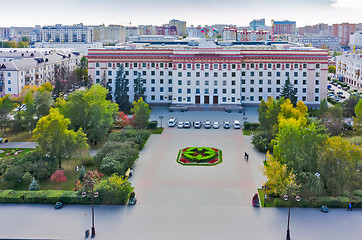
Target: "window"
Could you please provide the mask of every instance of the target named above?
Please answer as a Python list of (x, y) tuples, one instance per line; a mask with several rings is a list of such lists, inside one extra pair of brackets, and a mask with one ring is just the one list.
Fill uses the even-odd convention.
[(263, 63), (259, 63), (259, 68), (263, 68)]
[(160, 87), (160, 92), (164, 92), (164, 88), (162, 87)]
[(276, 76), (280, 77), (280, 72), (278, 72), (277, 71)]
[(303, 80), (303, 85), (306, 85), (306, 80)]
[(155, 63), (151, 63), (151, 68), (155, 68)]
[(96, 75), (99, 76), (100, 75), (100, 71), (96, 71)]
[(288, 77), (289, 77), (289, 72), (285, 72), (285, 76)]
[(260, 102), (262, 100), (262, 96), (260, 96), (258, 98)]
[(218, 64), (214, 64), (213, 68), (216, 69), (220, 68), (219, 67), (219, 65)]
[(125, 67), (129, 67), (129, 63), (125, 63)]
[(172, 68), (172, 63), (169, 63), (168, 66), (170, 68)]
[(164, 68), (164, 63), (160, 63), (160, 68)]
[(209, 64), (205, 64), (204, 67), (205, 69), (209, 69)]
[(294, 92), (297, 93), (298, 93), (298, 88), (294, 88)]
[(227, 85), (227, 84), (226, 80), (223, 80), (223, 85)]
[(250, 96), (250, 101), (254, 101), (254, 96)]
[(200, 72), (196, 72), (196, 77), (200, 77)]
[(226, 102), (226, 97), (223, 97), (222, 100), (224, 102)]
[(303, 65), (304, 70), (306, 67), (307, 69), (307, 64), (305, 62)]
[(302, 91), (302, 93), (306, 93), (306, 88), (303, 88)]
[(307, 77), (307, 72), (303, 72), (303, 77)]
[(254, 68), (255, 67), (254, 63), (251, 63), (250, 66), (250, 68)]
[(214, 89), (213, 93), (214, 91), (214, 94), (218, 94), (218, 89)]
[(164, 100), (164, 96), (161, 95), (160, 98), (160, 100)]
[(205, 72), (205, 77), (209, 77), (209, 72)]
[(223, 77), (227, 77), (227, 73), (225, 72), (223, 72)]
[[(134, 71), (134, 76), (137, 76), (138, 74), (138, 72), (136, 71)], [(110, 73), (111, 73), (111, 72), (110, 71)]]
[(181, 102), (182, 101), (182, 97), (178, 97), (178, 102)]
[(227, 69), (227, 64), (222, 64), (222, 69)]
[(225, 89), (223, 89), (223, 94), (226, 94), (227, 92), (227, 90)]
[(129, 71), (125, 71), (125, 75), (128, 76), (129, 75)]
[(169, 71), (168, 74), (168, 76), (172, 76), (172, 71)]
[(198, 87), (196, 90), (196, 94), (200, 94), (200, 89)]
[(241, 66), (243, 67), (241, 68), (246, 68), (246, 64), (244, 63), (243, 62)]
[(138, 67), (138, 64), (137, 63), (133, 63), (133, 67), (136, 68)]
[(142, 68), (146, 68), (147, 67), (147, 63), (142, 63)]
[(245, 96), (242, 96), (241, 99), (243, 101), (245, 101)]
[(245, 92), (245, 88), (241, 88), (241, 92)]
[(151, 76), (155, 76), (155, 71), (151, 71)]
[(271, 90), (273, 89), (269, 88), (267, 89), (268, 93), (271, 93)]
[(191, 77), (191, 72), (187, 72), (187, 77)]
[(155, 87), (151, 87), (151, 92), (155, 92)]
[(232, 97), (231, 100), (233, 102), (235, 102), (235, 97)]
[(272, 72), (268, 72), (268, 77), (271, 77), (272, 76)]
[(168, 82), (170, 84), (172, 84), (172, 79), (169, 79)]
[(207, 79), (205, 82), (205, 85), (209, 85), (209, 81)]
[(190, 94), (191, 93), (191, 89), (189, 87), (187, 90), (187, 94)]
[(315, 76), (317, 77), (320, 77), (320, 73), (318, 72), (317, 71)]
[(277, 68), (280, 68), (281, 66), (281, 64), (279, 63), (277, 63)]
[(316, 69), (319, 69), (320, 68), (320, 64), (316, 64)]
[(186, 66), (187, 66), (187, 69), (191, 69), (192, 65), (188, 63)]
[(241, 84), (245, 84), (245, 79), (241, 79)]
[(218, 73), (216, 72), (214, 72), (214, 77), (218, 77)]
[(285, 66), (285, 68), (289, 69), (290, 65), (288, 62)]
[(250, 92), (254, 92), (254, 88), (250, 88)]
[(178, 64), (178, 69), (181, 69), (182, 68), (182, 64)]
[(182, 89), (179, 88), (178, 91), (178, 93), (182, 93)]
[(298, 72), (294, 72), (294, 77), (298, 77)]
[(196, 69), (200, 69), (200, 64), (198, 62), (196, 65)]
[(271, 79), (268, 79), (268, 85), (271, 85), (272, 81)]
[(151, 84), (155, 84), (155, 79), (151, 79)]
[(263, 92), (263, 88), (259, 88), (259, 93), (262, 93)]
[(187, 80), (187, 85), (191, 85), (191, 80)]
[(268, 63), (268, 68), (272, 68), (272, 64), (270, 63)]
[(236, 90), (235, 89), (231, 89), (231, 93), (234, 94), (235, 94)]
[(205, 89), (205, 94), (209, 94), (209, 89)]
[(319, 93), (319, 88), (315, 88), (315, 93)]
[(236, 77), (236, 72), (232, 72), (231, 75), (232, 77)]
[(276, 88), (276, 92), (279, 93), (280, 92), (280, 88)]
[(254, 84), (254, 80), (252, 78), (250, 81), (250, 84)]
[(178, 80), (178, 85), (182, 85), (182, 80)]
[(294, 80), (294, 84), (297, 85), (298, 84), (298, 80)]
[(234, 80), (232, 80), (231, 83), (231, 85), (236, 85), (236, 81)]
[(172, 87), (169, 87), (168, 90), (168, 92), (172, 92)]
[(246, 76), (246, 72), (244, 70), (242, 73), (241, 71), (241, 76)]
[(142, 75), (145, 76), (146, 76), (146, 71), (142, 71)]
[(8, 88), (8, 91), (11, 92), (11, 88)]
[(259, 81), (259, 84), (263, 84), (263, 80), (261, 78)]
[(316, 102), (319, 101), (319, 97), (317, 96), (315, 96), (315, 100)]
[(197, 80), (196, 83), (196, 85), (200, 85), (200, 80)]
[(254, 76), (254, 72), (250, 72), (250, 76)]
[(96, 63), (96, 67), (100, 67), (100, 63)]
[(8, 80), (8, 84), (11, 84), (11, 80)]
[(306, 97), (304, 95), (302, 98), (302, 101), (306, 101)]
[(232, 69), (236, 69), (236, 64), (232, 64), (231, 67)]
[(259, 75), (260, 77), (263, 76), (263, 72), (259, 71)]
[(160, 76), (164, 76), (164, 71), (160, 71)]
[(164, 80), (162, 79), (160, 79), (160, 84), (163, 84), (164, 82)]
[(280, 80), (279, 78), (276, 82), (277, 85), (280, 85)]
[(294, 68), (298, 68), (298, 64), (294, 64)]
[(182, 72), (178, 72), (178, 77), (182, 77)]
[(187, 97), (187, 102), (191, 102), (191, 97)]
[(319, 85), (319, 80), (315, 80), (315, 85)]
[(217, 86), (218, 85), (218, 81), (216, 80), (214, 80), (214, 86)]

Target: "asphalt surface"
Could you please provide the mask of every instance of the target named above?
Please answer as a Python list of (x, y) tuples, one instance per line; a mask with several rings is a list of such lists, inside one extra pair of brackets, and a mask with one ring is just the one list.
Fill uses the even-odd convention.
[[(257, 188), (261, 186), (265, 180), (260, 169), (264, 155), (255, 151), (250, 143), (250, 136), (243, 136), (241, 130), (231, 129), (186, 129), (170, 128), (166, 126), (163, 135), (152, 135), (142, 151), (134, 166), (134, 175), (131, 179), (138, 201), (136, 206), (95, 206), (96, 239), (166, 239), (214, 240), (227, 239), (285, 239), (287, 220), (287, 208), (252, 208), (251, 199)], [(0, 204), (0, 238), (57, 239), (83, 239), (85, 230), (91, 228), (91, 206), (66, 205), (58, 211), (49, 205), (25, 205)], [(362, 210), (355, 210), (348, 212), (344, 209), (330, 209), (330, 213), (324, 214), (317, 209), (304, 209), (292, 208), (290, 228), (292, 239), (361, 239)], [(178, 150), (188, 146), (206, 146), (217, 147), (223, 151), (223, 162), (215, 166), (181, 166), (176, 161)], [(159, 120), (159, 116), (164, 116), (163, 127), (171, 115), (181, 120), (199, 121), (232, 121), (236, 119), (242, 120), (243, 115), (239, 113), (211, 112), (176, 112), (170, 113), (164, 108), (153, 108), (151, 119)], [(252, 122), (257, 119), (257, 109), (246, 109), (246, 117)], [(242, 157), (245, 151), (249, 153), (250, 159), (247, 163)]]

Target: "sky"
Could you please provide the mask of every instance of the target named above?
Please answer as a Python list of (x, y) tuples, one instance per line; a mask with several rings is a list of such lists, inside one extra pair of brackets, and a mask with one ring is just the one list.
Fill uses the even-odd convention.
[(172, 19), (186, 20), (187, 26), (194, 25), (233, 24), (240, 26), (246, 26), (254, 19), (265, 18), (267, 25), (271, 25), (271, 20), (289, 20), (297, 22), (297, 27), (322, 23), (328, 24), (345, 22), (356, 23), (362, 23), (362, 0), (30, 0), (16, 0), (16, 5), (10, 1), (1, 0), (0, 9), (0, 27), (20, 26), (51, 25), (58, 24), (69, 25), (80, 23), (87, 25), (114, 24), (133, 26), (142, 25), (162, 25)]

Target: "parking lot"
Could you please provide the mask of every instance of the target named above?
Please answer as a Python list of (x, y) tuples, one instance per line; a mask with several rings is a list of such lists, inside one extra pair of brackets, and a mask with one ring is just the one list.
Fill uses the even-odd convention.
[(349, 98), (350, 94), (350, 93), (341, 87), (340, 85), (336, 84), (335, 85), (330, 82), (328, 82), (328, 85), (330, 85), (330, 88), (328, 88), (328, 96), (330, 97), (334, 100), (338, 102), (342, 102)]

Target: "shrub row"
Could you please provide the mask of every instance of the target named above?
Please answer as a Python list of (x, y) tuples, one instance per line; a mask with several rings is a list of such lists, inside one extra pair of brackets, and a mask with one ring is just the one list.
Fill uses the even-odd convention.
[[(0, 192), (0, 203), (27, 203), (50, 204), (54, 204), (59, 201), (63, 202), (65, 204), (91, 204), (90, 196), (83, 197), (77, 192), (72, 191), (52, 190), (28, 191), (4, 190)], [(94, 198), (95, 204), (104, 204), (106, 205), (115, 204), (117, 205), (124, 204), (124, 201), (120, 202), (110, 202), (109, 200), (110, 196), (105, 196), (105, 193), (101, 193), (98, 198)]]
[(257, 130), (257, 128), (258, 128), (260, 124), (258, 123), (253, 123), (245, 122), (244, 125), (244, 129), (247, 130)]
[[(189, 147), (187, 151), (183, 153), (183, 156), (192, 161), (208, 161), (215, 157), (216, 155), (216, 151), (211, 148), (207, 147)], [(202, 157), (201, 152), (206, 152), (210, 155), (203, 156)], [(201, 153), (196, 156), (192, 155), (195, 152)]]
[[(355, 196), (350, 198), (341, 196), (339, 197), (311, 197), (308, 199), (304, 199), (302, 198), (300, 202), (293, 201), (292, 205), (293, 207), (310, 208), (318, 208), (322, 206), (323, 205), (325, 205), (330, 208), (347, 208), (349, 203), (352, 203), (353, 208), (362, 208), (362, 197)], [(276, 207), (288, 207), (289, 205), (289, 201), (286, 201), (280, 198), (274, 198), (274, 203)]]

